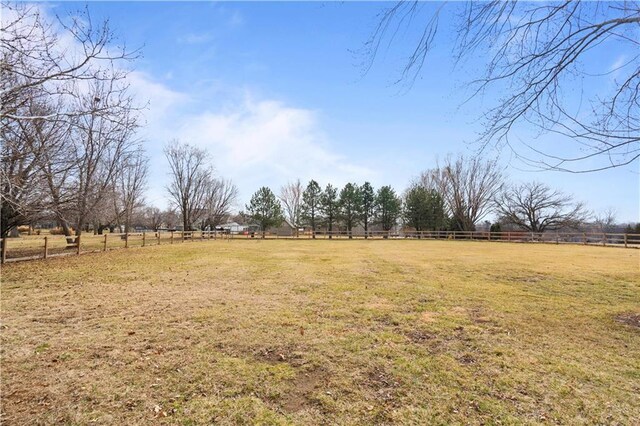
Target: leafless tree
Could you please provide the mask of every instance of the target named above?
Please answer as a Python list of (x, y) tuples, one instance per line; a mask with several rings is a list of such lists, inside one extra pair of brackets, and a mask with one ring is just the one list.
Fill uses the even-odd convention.
[[(56, 139), (59, 128), (54, 122), (41, 120), (20, 121), (10, 120), (3, 120), (0, 129), (1, 146), (0, 161), (2, 216), (0, 221), (2, 230), (1, 235), (6, 236), (10, 230), (21, 224), (35, 220), (46, 211), (49, 205), (49, 198), (45, 190), (46, 186), (40, 167), (40, 160), (45, 150), (50, 148), (46, 141), (51, 138)], [(25, 109), (41, 111), (47, 107), (31, 103)]]
[(162, 212), (162, 222), (166, 225), (168, 229), (175, 229), (180, 222), (182, 222), (182, 218), (178, 212), (175, 208), (168, 208)]
[(295, 227), (296, 235), (300, 224), (302, 196), (304, 189), (299, 178), (293, 182), (289, 182), (280, 188), (280, 192), (278, 197), (283, 205), (285, 216), (291, 225)]
[(480, 157), (467, 158), (460, 155), (456, 157), (448, 156), (441, 165), (423, 174), (422, 180), (428, 189), (435, 189), (443, 198), (453, 221), (453, 227), (458, 230), (469, 231), (475, 229), (475, 224), (485, 216), (491, 209), (491, 202), (496, 193), (501, 189), (503, 182), (503, 177), (501, 169), (496, 160), (486, 160)]
[(122, 169), (116, 178), (118, 194), (122, 208), (122, 215), (124, 220), (125, 232), (130, 232), (131, 223), (135, 210), (141, 208), (143, 201), (144, 192), (147, 183), (148, 163), (148, 159), (141, 150), (134, 152), (126, 158), (123, 159)]
[(164, 220), (164, 215), (161, 209), (157, 207), (153, 206), (149, 206), (142, 209), (143, 222), (146, 228), (153, 230), (157, 230), (161, 227)]
[(66, 19), (50, 19), (40, 5), (2, 2), (0, 34), (0, 123), (2, 134), (2, 195), (3, 217), (13, 215), (15, 220), (1, 222), (14, 227), (18, 222), (33, 219), (35, 214), (53, 214), (61, 224), (67, 236), (71, 234), (70, 226), (75, 226), (78, 234), (91, 221), (98, 220), (96, 210), (113, 186), (115, 177), (120, 170), (119, 162), (130, 146), (137, 120), (131, 98), (127, 95), (126, 70), (118, 66), (121, 61), (135, 58), (138, 53), (114, 45), (115, 39), (106, 21), (95, 23), (87, 12), (71, 15)]
[(48, 17), (40, 5), (35, 4), (15, 3), (3, 1), (0, 34), (1, 67), (0, 72), (0, 119), (28, 120), (33, 119), (59, 119), (63, 116), (73, 116), (79, 111), (56, 111), (41, 113), (18, 111), (19, 107), (33, 100), (39, 101), (65, 96), (68, 91), (67, 83), (75, 83), (79, 81), (112, 80), (123, 80), (126, 76), (126, 72), (113, 66), (114, 62), (131, 60), (137, 57), (138, 51), (129, 51), (124, 47), (116, 47), (114, 43), (116, 39), (106, 20), (98, 23), (91, 18), (88, 10), (70, 15), (67, 20), (60, 19), (54, 20)]
[(208, 185), (205, 202), (206, 215), (204, 218), (202, 229), (208, 227), (211, 229), (221, 224), (231, 214), (231, 210), (237, 201), (238, 195), (238, 190), (235, 184), (228, 180), (221, 178), (212, 178)]
[(557, 191), (542, 183), (534, 182), (507, 187), (497, 195), (495, 199), (496, 210), (502, 221), (528, 231), (540, 234), (544, 232), (566, 228), (572, 228), (576, 229), (588, 219), (589, 215), (586, 211), (583, 204), (574, 202), (572, 196)]
[(610, 207), (595, 215), (594, 222), (598, 227), (601, 232), (610, 232), (614, 231), (616, 224), (616, 210)]
[[(528, 164), (547, 169), (579, 172), (600, 170), (632, 163), (640, 157), (640, 41), (637, 35), (640, 24), (640, 3), (635, 1), (609, 2), (567, 1), (544, 3), (494, 0), (485, 2), (468, 1), (465, 7), (455, 2), (450, 5), (459, 13), (456, 58), (459, 65), (466, 58), (489, 57), (484, 75), (471, 82), (472, 97), (489, 89), (506, 90), (495, 105), (484, 113), (485, 129), (479, 136), (480, 146), (507, 147)], [(365, 47), (370, 66), (382, 46), (387, 46), (399, 36), (417, 28), (418, 39), (413, 45), (399, 81), (411, 84), (421, 74), (436, 40), (445, 3), (434, 8), (417, 1), (401, 1), (381, 13), (379, 23)], [(564, 136), (568, 144), (572, 144), (574, 155), (559, 154), (529, 143), (516, 144), (514, 137), (520, 124), (532, 125), (542, 132), (550, 132)], [(630, 51), (623, 61), (614, 65), (596, 63), (591, 51), (605, 46), (605, 42)], [(583, 100), (578, 105), (565, 95), (568, 87), (582, 92)]]
[(206, 206), (207, 196), (213, 177), (211, 167), (208, 162), (208, 153), (204, 150), (191, 145), (174, 140), (165, 148), (164, 152), (170, 167), (171, 182), (167, 188), (172, 201), (179, 210), (183, 221), (184, 230), (191, 230), (193, 225), (206, 213)]
[[(127, 168), (127, 161), (139, 150), (138, 142), (134, 139), (138, 118), (135, 105), (126, 88), (113, 81), (103, 81), (97, 80), (90, 83), (88, 89), (79, 87), (75, 101), (78, 111), (88, 111), (74, 118), (71, 133), (71, 143), (68, 147), (72, 170), (70, 187), (74, 203), (73, 209), (74, 217), (73, 222), (77, 228), (75, 233), (79, 236), (87, 223), (87, 220), (101, 200), (112, 188), (117, 179)], [(95, 105), (93, 111), (90, 105)]]

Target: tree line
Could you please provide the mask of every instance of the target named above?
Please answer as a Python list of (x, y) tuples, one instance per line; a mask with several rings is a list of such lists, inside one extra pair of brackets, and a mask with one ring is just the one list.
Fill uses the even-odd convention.
[(539, 182), (508, 184), (497, 161), (459, 155), (446, 157), (442, 163), (422, 173), (401, 195), (390, 186), (383, 186), (376, 191), (368, 181), (363, 184), (347, 183), (341, 190), (328, 183), (324, 189), (313, 179), (304, 188), (299, 179), (282, 186), (277, 196), (269, 187), (261, 187), (246, 206), (246, 214), (264, 233), (268, 228), (280, 226), (285, 219), (294, 229), (308, 227), (313, 236), (320, 227), (330, 233), (336, 230), (345, 231), (351, 238), (354, 228), (362, 226), (366, 239), (373, 225), (384, 231), (389, 231), (400, 225), (419, 231), (473, 231), (481, 219), (492, 212), (498, 216), (498, 224), (537, 233), (563, 229), (577, 229), (591, 217), (584, 204), (574, 201), (573, 197)]

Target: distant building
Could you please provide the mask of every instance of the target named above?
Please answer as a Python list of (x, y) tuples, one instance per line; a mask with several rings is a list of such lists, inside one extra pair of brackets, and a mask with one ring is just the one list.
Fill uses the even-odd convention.
[(296, 227), (290, 223), (286, 218), (279, 227), (271, 227), (266, 231), (270, 234), (281, 236), (291, 236), (296, 235)]
[(216, 227), (217, 230), (226, 231), (224, 232), (235, 234), (240, 234), (245, 232), (249, 230), (249, 225), (241, 225), (236, 222), (229, 222), (224, 224), (223, 224)]

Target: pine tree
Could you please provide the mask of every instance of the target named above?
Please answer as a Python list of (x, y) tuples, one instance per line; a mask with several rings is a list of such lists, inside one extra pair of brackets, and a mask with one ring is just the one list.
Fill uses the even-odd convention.
[(301, 216), (303, 221), (309, 225), (312, 229), (312, 239), (316, 237), (315, 232), (318, 224), (322, 218), (320, 214), (321, 207), (322, 191), (319, 185), (315, 180), (311, 180), (304, 191), (303, 195)]
[(349, 183), (341, 190), (338, 203), (339, 205), (339, 213), (340, 219), (346, 227), (350, 240), (352, 237), (352, 229), (356, 226), (361, 215), (362, 203), (362, 197), (360, 189), (356, 184)]
[(329, 238), (332, 238), (331, 233), (333, 230), (333, 226), (337, 218), (338, 214), (338, 206), (337, 189), (330, 184), (328, 184), (325, 189), (321, 195), (320, 202), (320, 209), (323, 213), (326, 225), (329, 232)]
[(398, 217), (400, 216), (402, 209), (402, 202), (393, 189), (389, 186), (384, 186), (378, 190), (376, 197), (376, 219), (384, 231), (389, 231), (396, 225)]
[(364, 228), (365, 238), (369, 238), (368, 237), (369, 226), (373, 220), (375, 214), (376, 202), (376, 196), (373, 188), (369, 182), (365, 182), (360, 189), (360, 200), (361, 204), (360, 207), (361, 218)]
[(283, 220), (283, 213), (280, 203), (272, 191), (267, 187), (261, 187), (252, 197), (249, 204), (246, 209), (251, 218), (260, 225), (262, 232), (262, 238), (266, 237), (265, 236), (266, 229), (272, 226), (279, 226)]

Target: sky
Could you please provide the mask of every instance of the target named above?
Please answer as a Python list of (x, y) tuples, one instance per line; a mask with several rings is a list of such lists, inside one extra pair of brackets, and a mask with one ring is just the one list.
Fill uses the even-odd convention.
[[(455, 26), (445, 13), (437, 43), (419, 79), (411, 87), (395, 84), (406, 58), (406, 50), (393, 45), (382, 50), (368, 72), (363, 65), (369, 57), (362, 51), (387, 3), (346, 2), (92, 2), (87, 5), (93, 19), (108, 18), (113, 31), (132, 49), (141, 48), (141, 57), (130, 64), (129, 84), (141, 102), (148, 102), (140, 135), (151, 161), (147, 202), (163, 208), (169, 204), (165, 188), (170, 180), (162, 148), (174, 138), (207, 149), (217, 174), (234, 182), (241, 191), (237, 209), (242, 210), (254, 191), (266, 185), (276, 192), (288, 181), (316, 179), (321, 185), (370, 182), (376, 187), (389, 184), (401, 193), (413, 179), (449, 154), (476, 155), (477, 145), (472, 144), (480, 130), (479, 113), (499, 92), (464, 103), (468, 95), (467, 84), (476, 68), (481, 70), (487, 58), (471, 56), (463, 67), (455, 66), (452, 56)], [(640, 162), (624, 167), (585, 175), (532, 170), (504, 150), (485, 154), (498, 156), (510, 183), (538, 180), (574, 196), (597, 213), (613, 207), (620, 222), (640, 221)], [(629, 53), (612, 44), (592, 53), (596, 62), (610, 68)], [(84, 3), (64, 2), (46, 5), (48, 12), (62, 17), (85, 7)], [(551, 146), (565, 143), (547, 135), (539, 142)], [(532, 133), (524, 128), (516, 137), (529, 138)], [(439, 7), (434, 2), (424, 7)]]

